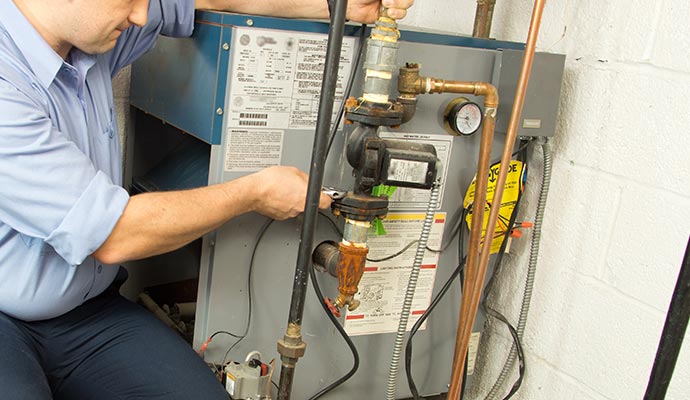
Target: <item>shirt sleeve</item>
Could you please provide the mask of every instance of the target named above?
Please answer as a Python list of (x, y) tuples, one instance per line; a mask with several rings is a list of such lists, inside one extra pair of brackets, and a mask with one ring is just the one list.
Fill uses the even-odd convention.
[(31, 238), (39, 238), (52, 246), (59, 255), (72, 265), (79, 265), (105, 241), (119, 219), (129, 199), (127, 192), (113, 183), (107, 175), (96, 169), (88, 158), (53, 125), (45, 108), (37, 98), (0, 78), (0, 189), (0, 220), (21, 234)]
[(150, 0), (147, 21), (145, 27), (132, 27), (123, 32), (114, 49), (109, 52), (111, 70), (114, 77), (121, 68), (128, 65), (153, 47), (158, 35), (174, 37), (190, 37), (194, 27), (194, 0)]

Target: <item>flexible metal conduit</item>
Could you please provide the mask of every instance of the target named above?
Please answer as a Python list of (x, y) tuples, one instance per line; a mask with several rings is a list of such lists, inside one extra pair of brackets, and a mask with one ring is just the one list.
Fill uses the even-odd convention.
[[(501, 165), (487, 226), (485, 238), (493, 238), (507, 177), (508, 168), (517, 135), (519, 119), (521, 115), (535, 51), (537, 38), (544, 6), (546, 0), (535, 0), (534, 8), (531, 21), (523, 60), (517, 86), (514, 105), (511, 111), (510, 121), (501, 159)], [(468, 253), (467, 272), (462, 299), (461, 310), (450, 386), (448, 398), (452, 400), (459, 399), (462, 385), (466, 355), (479, 304), (490, 253), (491, 240), (484, 240), (479, 262), (475, 267), (470, 261), (470, 253)], [(479, 183), (486, 181), (486, 176), (478, 171), (475, 204), (484, 204), (478, 201), (481, 193)], [(472, 230), (475, 231), (474, 222), (480, 215), (474, 215)], [(476, 207), (473, 213), (477, 213), (484, 207)], [(470, 232), (470, 239), (472, 234), (477, 232)]]
[(305, 208), (292, 293), (288, 324), (285, 335), (278, 343), (278, 350), (281, 355), (281, 367), (278, 399), (289, 400), (297, 361), (305, 352), (306, 344), (302, 341), (301, 328), (313, 246), (313, 241), (323, 180), (333, 105), (338, 76), (338, 71), (343, 38), (347, 6), (348, 0), (333, 0), (334, 4), (328, 36), (328, 43), (325, 61), (325, 67), (312, 154)]
[(386, 396), (386, 400), (395, 400), (396, 384), (400, 357), (402, 350), (405, 334), (415, 292), (419, 274), (426, 248), (430, 232), (439, 200), (439, 184), (437, 181), (432, 188), (430, 197), (414, 260), (407, 287), (394, 345), (387, 383)]
[[(529, 262), (520, 313), (516, 330), (518, 339), (522, 340), (530, 307), (534, 283), (539, 252), (542, 226), (546, 203), (550, 187), (552, 167), (551, 146), (549, 142), (549, 138), (545, 138), (542, 144), (543, 158), (543, 172), (541, 185), (532, 234)], [(487, 400), (492, 400), (496, 398), (499, 390), (505, 381), (515, 362), (517, 354), (515, 344), (513, 344), (507, 359), (495, 383), (486, 397)]]

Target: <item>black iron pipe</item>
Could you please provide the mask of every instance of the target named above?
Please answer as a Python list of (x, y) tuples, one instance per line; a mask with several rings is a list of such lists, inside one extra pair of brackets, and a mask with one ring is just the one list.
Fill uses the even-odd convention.
[(660, 400), (664, 399), (673, 374), (683, 341), (690, 317), (690, 239), (689, 239), (675, 289), (673, 294), (660, 340), (659, 345), (644, 398), (646, 400)]
[[(337, 83), (340, 58), (344, 33), (347, 6), (348, 0), (331, 0), (331, 21), (329, 29), (323, 81), (322, 86), (309, 177), (308, 188), (294, 280), (287, 331), (284, 339), (296, 347), (303, 344), (300, 333), (309, 274), (314, 237), (324, 173), (328, 142), (333, 109), (333, 103)], [(294, 376), (295, 364), (299, 356), (286, 355), (281, 353), (281, 369), (278, 399), (289, 400)]]

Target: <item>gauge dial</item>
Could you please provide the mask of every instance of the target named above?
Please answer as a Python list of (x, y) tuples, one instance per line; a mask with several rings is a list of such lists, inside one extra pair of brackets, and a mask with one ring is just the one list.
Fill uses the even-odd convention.
[(446, 122), (451, 131), (455, 134), (467, 135), (471, 135), (478, 130), (482, 122), (482, 111), (480, 105), (461, 97), (454, 100), (450, 103), (446, 113)]

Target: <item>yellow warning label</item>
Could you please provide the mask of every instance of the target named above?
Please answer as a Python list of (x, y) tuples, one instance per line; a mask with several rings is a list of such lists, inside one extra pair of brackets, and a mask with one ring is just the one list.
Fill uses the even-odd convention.
[[(494, 254), (499, 251), (506, 232), (510, 230), (509, 224), (511, 215), (515, 207), (518, 198), (523, 189), (523, 184), (525, 169), (523, 163), (516, 160), (511, 161), (506, 181), (495, 232), (492, 240), (490, 253)], [(499, 172), (500, 162), (491, 166), (488, 178), (486, 202), (484, 206), (484, 218), (482, 230), (482, 243), (486, 234), (490, 209), (492, 204)], [(473, 203), (475, 195), (476, 175), (466, 193), (463, 204), (464, 208), (468, 209)], [(471, 207), (467, 213), (466, 220), (468, 229), (471, 225), (473, 213)]]

